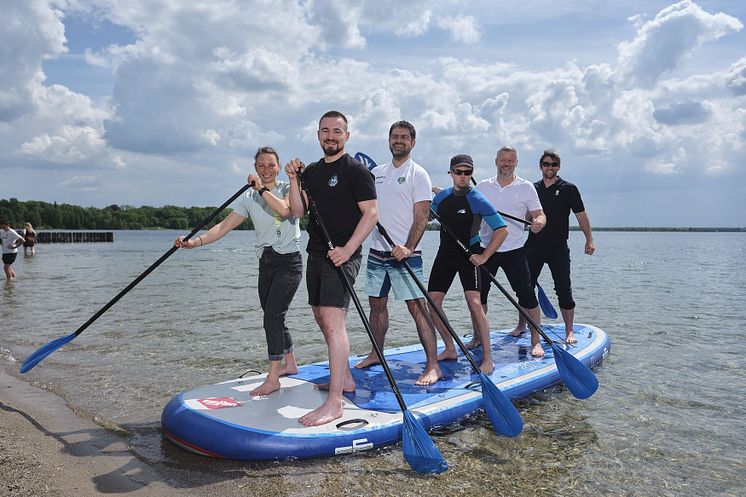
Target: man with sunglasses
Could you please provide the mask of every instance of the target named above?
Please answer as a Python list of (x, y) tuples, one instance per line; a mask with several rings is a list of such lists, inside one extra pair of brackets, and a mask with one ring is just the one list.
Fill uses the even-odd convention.
[[(469, 186), (474, 167), (472, 158), (464, 153), (453, 157), (450, 162), (450, 173), (454, 186), (441, 190), (433, 199), (431, 208), (449, 229), (473, 254), (466, 260), (461, 248), (445, 231), (441, 229), (439, 249), (433, 264), (428, 284), (428, 293), (441, 311), (444, 298), (451, 285), (456, 274), (459, 276), (470, 313), (475, 335), (484, 346), (480, 368), (486, 374), (492, 373), (494, 368), (489, 341), (489, 325), (480, 300), (480, 290), (482, 286), (482, 276), (479, 266), (485, 263), (500, 246), (508, 235), (505, 223), (491, 203), (478, 191)], [(453, 340), (435, 311), (431, 309), (431, 316), (439, 331), (445, 345), (444, 351), (438, 356), (438, 360), (456, 360), (457, 354)], [(487, 248), (481, 248), (479, 230), (482, 222), (489, 226), (491, 234)]]
[(578, 189), (575, 185), (562, 179), (558, 174), (561, 161), (560, 156), (552, 150), (544, 150), (539, 162), (542, 179), (533, 183), (547, 217), (546, 227), (538, 233), (531, 232), (525, 246), (532, 282), (535, 285), (545, 263), (549, 266), (565, 327), (565, 342), (569, 344), (576, 343), (573, 330), (575, 303), (572, 296), (570, 273), (570, 252), (567, 242), (569, 235), (569, 213), (574, 212), (580, 227), (585, 236), (585, 254), (592, 255), (595, 249), (590, 222)]
[[(497, 153), (495, 161), (497, 172), (496, 176), (479, 182), (476, 188), (494, 205), (497, 210), (521, 219), (527, 219), (531, 221), (530, 229), (532, 233), (539, 233), (547, 222), (534, 186), (528, 181), (515, 174), (518, 161), (516, 148), (502, 147)], [(524, 248), (525, 238), (523, 224), (512, 220), (507, 220), (508, 234), (505, 241), (488, 261), (486, 265), (491, 274), (495, 275), (498, 269), (502, 268), (521, 306), (538, 325), (541, 319), (538, 301), (531, 280), (531, 276)], [(540, 335), (531, 328), (531, 356), (542, 357), (544, 353), (540, 340)], [(491, 281), (487, 281), (482, 287), (481, 301), (486, 313)], [(489, 243), (491, 235), (489, 226), (483, 223), (480, 233), (483, 246)], [(510, 334), (515, 337), (524, 333), (526, 324), (519, 319), (519, 324)], [(469, 345), (474, 347), (477, 343), (472, 341)]]

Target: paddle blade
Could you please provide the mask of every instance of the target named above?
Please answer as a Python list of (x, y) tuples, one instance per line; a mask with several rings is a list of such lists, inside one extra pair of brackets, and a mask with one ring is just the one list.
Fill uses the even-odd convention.
[(598, 389), (598, 381), (592, 370), (566, 350), (554, 343), (551, 344), (554, 354), (555, 362), (563, 381), (572, 394), (577, 398), (581, 399), (585, 399), (591, 396)]
[(374, 160), (367, 155), (361, 152), (357, 152), (354, 157), (357, 160), (361, 162), (370, 170), (371, 170), (377, 166), (377, 165)]
[(504, 436), (515, 437), (521, 433), (523, 424), (522, 419), (520, 414), (512, 403), (507, 397), (489, 378), (486, 374), (480, 372), (479, 375), (481, 381), (484, 409), (494, 428), (496, 433)]
[(78, 335), (75, 333), (52, 340), (32, 353), (22, 364), (20, 369), (20, 373), (26, 373), (34, 367), (45, 358), (52, 353), (74, 339)]
[(549, 300), (542, 287), (537, 283), (538, 293), (538, 299), (541, 310), (544, 316), (550, 319), (557, 319), (558, 315), (556, 311)]
[(440, 473), (448, 470), (448, 465), (431, 438), (419, 422), (409, 410), (403, 410), (403, 426), (402, 437), (404, 458), (413, 469), (419, 473)]

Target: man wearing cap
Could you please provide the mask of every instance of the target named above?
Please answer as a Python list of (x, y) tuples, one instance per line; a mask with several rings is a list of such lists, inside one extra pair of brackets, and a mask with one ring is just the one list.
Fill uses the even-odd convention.
[[(483, 345), (483, 355), (480, 369), (489, 375), (494, 369), (489, 338), (489, 325), (480, 301), (480, 292), (482, 281), (480, 268), (500, 246), (508, 235), (505, 222), (492, 205), (480, 192), (470, 187), (470, 181), (474, 167), (472, 158), (468, 155), (460, 154), (451, 159), (449, 172), (453, 181), (453, 186), (440, 191), (433, 199), (431, 207), (443, 224), (472, 252), (468, 259), (464, 256), (463, 251), (450, 235), (441, 230), (439, 250), (434, 261), (428, 284), (428, 292), (435, 303), (442, 311), (442, 303), (457, 273), (459, 276), (470, 313), (475, 333)], [(431, 311), (432, 318), (438, 328), (446, 349), (438, 356), (438, 360), (456, 359), (457, 355), (453, 340), (435, 311)], [(491, 237), (485, 249), (480, 246), (479, 228), (482, 221), (488, 225), (492, 231)]]
[[(530, 182), (516, 175), (515, 171), (518, 161), (517, 152), (514, 148), (502, 147), (497, 153), (495, 161), (497, 172), (496, 176), (479, 182), (476, 187), (497, 210), (521, 219), (527, 219), (531, 221), (530, 229), (531, 233), (539, 233), (546, 223), (546, 219), (534, 185)], [(536, 323), (540, 325), (540, 312), (537, 298), (532, 284), (524, 247), (525, 239), (523, 224), (516, 221), (508, 220), (508, 235), (504, 242), (487, 262), (486, 266), (491, 274), (495, 275), (498, 269), (502, 268), (521, 306)], [(539, 357), (545, 355), (540, 340), (540, 336), (535, 330), (531, 329), (532, 356)], [(491, 236), (491, 228), (487, 223), (482, 223), (480, 235), (483, 244), (488, 244)], [(486, 311), (490, 284), (489, 280), (482, 286), (481, 301)], [(525, 324), (519, 321), (519, 325), (511, 332), (511, 336), (520, 336), (525, 330)]]
[[(425, 369), (414, 384), (426, 386), (437, 382), (442, 376), (437, 360), (437, 346), (434, 328), (425, 304), (424, 296), (400, 262), (405, 260), (420, 280), (424, 280), (420, 242), (428, 221), (431, 198), (431, 180), (425, 169), (411, 159), (410, 154), (416, 142), (416, 131), (413, 125), (406, 121), (397, 121), (389, 129), (389, 147), (392, 154), (392, 161), (376, 167), (371, 171), (374, 177), (379, 209), (379, 223), (387, 232), (395, 244), (393, 248), (377, 229), (372, 232), (366, 270), (366, 290), (369, 297), (371, 329), (377, 344), (382, 351), (389, 324), (387, 305), (389, 293), (392, 289), (396, 299), (404, 300), (416, 326), (426, 357)], [(356, 364), (356, 368), (364, 368), (381, 362), (374, 348), (365, 358)]]

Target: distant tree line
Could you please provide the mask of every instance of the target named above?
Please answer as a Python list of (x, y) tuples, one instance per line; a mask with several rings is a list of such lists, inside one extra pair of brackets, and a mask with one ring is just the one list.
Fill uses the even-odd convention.
[[(168, 205), (163, 207), (111, 205), (104, 208), (84, 207), (67, 204), (50, 203), (39, 201), (20, 201), (15, 198), (0, 199), (0, 218), (8, 221), (12, 227), (21, 228), (25, 222), (29, 222), (37, 229), (60, 229), (75, 230), (79, 229), (98, 230), (136, 230), (160, 228), (186, 230), (193, 228), (214, 211), (217, 207), (180, 207)], [(220, 222), (232, 211), (228, 208), (221, 213), (208, 225), (206, 229)], [(253, 224), (249, 218), (236, 229), (253, 230)], [(305, 229), (306, 217), (301, 222), (301, 226)]]

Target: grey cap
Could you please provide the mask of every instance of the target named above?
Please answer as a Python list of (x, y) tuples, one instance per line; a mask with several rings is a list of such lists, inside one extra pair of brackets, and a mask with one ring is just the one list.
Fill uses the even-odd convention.
[(467, 166), (473, 169), (474, 165), (471, 156), (464, 154), (459, 154), (451, 158), (450, 163), (450, 169), (458, 166)]

